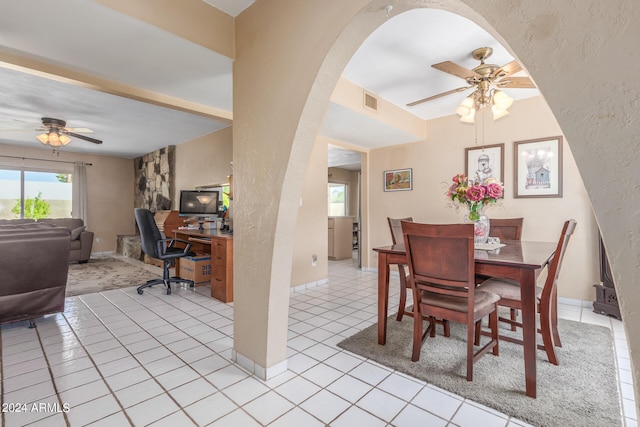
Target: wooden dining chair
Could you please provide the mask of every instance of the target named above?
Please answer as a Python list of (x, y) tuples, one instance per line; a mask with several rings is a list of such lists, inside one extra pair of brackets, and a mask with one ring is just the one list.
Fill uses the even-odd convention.
[[(537, 331), (542, 334), (543, 345), (537, 347), (546, 351), (549, 362), (555, 365), (559, 363), (554, 347), (562, 347), (557, 327), (557, 283), (563, 259), (571, 236), (578, 222), (572, 219), (565, 222), (552, 259), (548, 267), (548, 274), (543, 286), (536, 289), (538, 302), (537, 307), (540, 318), (540, 327)], [(516, 281), (497, 278), (491, 278), (479, 285), (479, 289), (500, 295), (499, 305), (513, 309), (521, 309), (520, 290), (520, 284)], [(501, 317), (498, 319), (513, 326), (522, 327), (521, 322)], [(500, 336), (502, 340), (523, 344), (520, 339)]]
[[(473, 381), (473, 364), (490, 350), (497, 357), (499, 353), (497, 312), (499, 296), (475, 288), (474, 224), (433, 225), (410, 222), (401, 222), (409, 270), (409, 280), (414, 294), (414, 324), (412, 361), (418, 361), (423, 343), (428, 336), (435, 337), (435, 318), (438, 318), (467, 325), (467, 381)], [(482, 319), (488, 315), (491, 340), (478, 350), (474, 349)], [(423, 322), (425, 318), (430, 323), (423, 333)]]
[(499, 238), (502, 240), (521, 240), (522, 230), (524, 218), (520, 218), (498, 219), (490, 218), (490, 236)]
[[(500, 238), (500, 240), (521, 240), (523, 224), (524, 218), (514, 218), (498, 219), (490, 218), (490, 236)], [(517, 320), (518, 310), (513, 307), (510, 311), (510, 319), (515, 322)], [(490, 278), (485, 276), (477, 276), (477, 282), (479, 283)], [(512, 331), (516, 331), (516, 326), (512, 324), (511, 329)]]
[[(404, 264), (397, 264), (400, 280), (400, 298), (396, 320), (400, 322), (405, 314), (409, 316), (413, 317), (413, 312), (409, 310), (406, 310), (407, 288), (410, 289), (407, 280), (406, 281), (407, 272)], [(401, 225), (401, 221), (413, 222), (413, 217), (399, 218), (391, 218), (387, 217), (393, 244), (404, 244), (404, 239)]]

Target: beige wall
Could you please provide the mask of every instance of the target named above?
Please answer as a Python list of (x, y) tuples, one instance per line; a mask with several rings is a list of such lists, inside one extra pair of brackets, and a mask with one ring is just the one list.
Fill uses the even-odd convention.
[[(88, 211), (86, 220), (88, 229), (94, 232), (93, 252), (115, 252), (118, 234), (135, 234), (135, 223), (133, 213), (134, 169), (133, 160), (108, 156), (92, 155), (63, 151), (57, 156), (53, 155), (51, 149), (33, 149), (1, 144), (1, 154), (8, 156), (14, 156), (67, 162), (82, 161), (93, 164), (87, 167)], [(48, 162), (35, 162), (50, 167), (74, 168), (71, 164)], [(0, 157), (0, 164), (7, 164), (20, 165), (23, 161)], [(25, 167), (34, 162), (30, 160), (25, 160)]]
[[(301, 196), (301, 203), (298, 210), (292, 265), (291, 282), (292, 287), (304, 284), (310, 284), (327, 279), (328, 272), (327, 199), (327, 168), (328, 144), (326, 138), (318, 137), (314, 144), (309, 165), (306, 171)], [(312, 266), (312, 256), (317, 256), (316, 266)]]
[(175, 159), (175, 192), (173, 204), (173, 209), (178, 210), (179, 204), (180, 190), (192, 190), (199, 186), (223, 183), (227, 182), (227, 176), (233, 173), (231, 163), (233, 159), (232, 128), (229, 127), (176, 146)]
[[(563, 263), (559, 284), (559, 296), (587, 301), (595, 299), (593, 285), (599, 282), (598, 257), (598, 234), (589, 199), (567, 142), (563, 146), (563, 198), (513, 199), (514, 178), (513, 141), (561, 135), (561, 130), (542, 97), (535, 97), (513, 103), (508, 116), (497, 121), (486, 120), (485, 144), (504, 144), (504, 174), (505, 196), (502, 202), (484, 209), (487, 216), (496, 218), (525, 217), (522, 240), (543, 241), (557, 241), (564, 221), (571, 218), (576, 219), (578, 224)], [(428, 141), (370, 150), (371, 198), (371, 242), (373, 246), (391, 244), (386, 217), (413, 216), (415, 221), (437, 223), (460, 222), (466, 209), (452, 207), (444, 194), (453, 175), (464, 172), (466, 147), (474, 147), (474, 126), (461, 123), (457, 115), (427, 121)], [(412, 191), (383, 192), (382, 176), (384, 170), (413, 167), (414, 186)], [(377, 268), (377, 256), (368, 248), (365, 264)]]

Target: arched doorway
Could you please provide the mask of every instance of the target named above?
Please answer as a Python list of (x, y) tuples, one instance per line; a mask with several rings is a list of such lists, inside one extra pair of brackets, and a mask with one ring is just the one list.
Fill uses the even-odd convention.
[[(238, 34), (235, 85), (234, 159), (238, 194), (244, 192), (245, 198), (238, 197), (236, 223), (238, 229), (246, 226), (246, 234), (237, 233), (237, 292), (235, 332), (237, 352), (263, 368), (273, 367), (285, 360), (287, 279), (290, 269), (292, 229), (295, 224), (294, 212), (300, 190), (299, 178), (304, 168), (330, 93), (346, 62), (365, 37), (384, 19), (384, 2), (364, 1), (316, 5), (269, 2), (258, 3), (237, 21)], [(397, 1), (396, 9), (438, 6), (466, 16), (507, 41), (519, 59), (527, 58), (525, 65), (541, 88), (568, 138), (575, 142), (574, 155), (592, 199), (612, 260), (612, 265), (621, 280), (621, 300), (629, 298), (629, 304), (640, 298), (624, 288), (637, 277), (639, 232), (625, 213), (638, 211), (637, 179), (634, 173), (640, 150), (636, 150), (640, 124), (633, 120), (632, 101), (638, 97), (638, 87), (630, 88), (614, 65), (621, 59), (620, 51), (633, 52), (632, 40), (638, 37), (638, 14), (630, 1), (618, 0), (612, 12), (603, 15), (595, 27), (589, 8), (574, 9), (564, 4), (519, 4), (517, 8), (498, 8), (479, 0), (425, 1)], [(599, 69), (581, 67), (582, 61), (567, 57), (568, 46), (600, 48)], [(629, 89), (615, 98), (607, 88), (595, 85), (602, 73), (610, 75), (609, 85), (615, 82)], [(610, 28), (618, 28), (616, 50), (605, 50), (600, 42), (609, 38)], [(640, 340), (629, 332), (631, 348), (640, 346)], [(598, 105), (606, 105), (608, 114), (597, 115)], [(589, 103), (581, 102), (585, 87), (591, 89), (588, 93)], [(638, 316), (627, 310), (629, 324)], [(581, 28), (590, 28), (590, 37), (585, 37)], [(603, 166), (607, 167), (607, 174), (601, 174)], [(597, 165), (599, 173), (590, 168)], [(255, 69), (261, 70), (257, 79)]]

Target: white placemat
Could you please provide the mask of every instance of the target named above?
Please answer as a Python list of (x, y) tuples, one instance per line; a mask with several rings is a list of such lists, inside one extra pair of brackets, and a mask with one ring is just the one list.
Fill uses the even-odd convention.
[(474, 248), (478, 250), (494, 250), (506, 246), (506, 244), (498, 243), (475, 243)]

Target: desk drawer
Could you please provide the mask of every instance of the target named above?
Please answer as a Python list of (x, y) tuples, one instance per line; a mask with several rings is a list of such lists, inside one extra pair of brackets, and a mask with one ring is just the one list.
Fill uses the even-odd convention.
[(212, 240), (211, 245), (211, 257), (212, 263), (216, 264), (225, 263), (227, 258), (227, 245), (226, 241), (222, 240), (216, 240)]
[(212, 266), (212, 272), (210, 290), (211, 288), (211, 296), (215, 298), (224, 302), (229, 302), (233, 301), (233, 291), (231, 283), (229, 283), (227, 279), (226, 270), (217, 266)]

